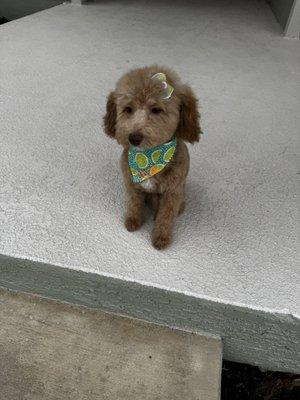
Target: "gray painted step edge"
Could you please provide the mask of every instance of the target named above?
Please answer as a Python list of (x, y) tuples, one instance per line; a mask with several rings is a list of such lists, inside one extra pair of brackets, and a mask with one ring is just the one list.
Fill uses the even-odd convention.
[(286, 371), (300, 373), (300, 320), (288, 314), (271, 313), (215, 302), (178, 293), (127, 281), (41, 263), (29, 260), (13, 258), (0, 254), (0, 286), (8, 289), (30, 293), (57, 300), (128, 316), (155, 323), (184, 330), (220, 336), (223, 341), (224, 359), (256, 365), (266, 369)]

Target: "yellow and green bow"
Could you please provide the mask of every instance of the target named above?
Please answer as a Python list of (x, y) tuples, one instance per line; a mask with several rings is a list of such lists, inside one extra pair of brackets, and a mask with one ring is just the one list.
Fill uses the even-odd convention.
[(163, 73), (159, 72), (152, 76), (152, 79), (156, 79), (161, 82), (164, 90), (162, 99), (164, 100), (170, 98), (174, 90), (174, 89), (167, 81), (166, 75)]

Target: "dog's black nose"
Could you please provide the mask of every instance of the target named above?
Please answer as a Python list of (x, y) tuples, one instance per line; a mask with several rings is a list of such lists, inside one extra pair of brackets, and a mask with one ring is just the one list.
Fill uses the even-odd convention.
[(137, 132), (130, 134), (128, 139), (129, 139), (130, 144), (134, 146), (136, 146), (140, 145), (143, 139), (143, 135), (141, 133)]

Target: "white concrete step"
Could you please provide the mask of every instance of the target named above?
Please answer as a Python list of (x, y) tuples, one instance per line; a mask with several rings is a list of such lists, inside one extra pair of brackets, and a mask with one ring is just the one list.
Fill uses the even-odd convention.
[[(299, 126), (299, 42), (282, 39), (280, 28), (265, 1), (200, 1), (178, 2), (116, 1), (93, 2), (81, 7), (66, 4), (0, 26), (0, 152), (0, 275), (0, 285), (136, 317), (170, 326), (220, 335), (224, 341), (224, 356), (231, 360), (256, 364), (269, 369), (299, 371), (299, 266), (296, 260), (297, 251), (296, 232), (298, 130)], [(177, 221), (173, 246), (163, 252), (154, 251), (149, 242), (150, 221), (136, 234), (130, 234), (123, 228), (123, 189), (118, 167), (120, 148), (103, 134), (101, 123), (106, 96), (118, 77), (130, 68), (156, 62), (174, 67), (193, 87), (200, 99), (204, 134), (202, 143), (190, 148), (191, 168), (187, 184), (187, 208)]]
[(0, 368), (1, 398), (8, 400), (24, 399), (37, 400), (167, 400), (219, 400), (220, 382), (222, 360), (221, 341), (217, 339), (169, 329), (114, 315), (77, 308), (24, 295), (17, 295), (0, 290)]

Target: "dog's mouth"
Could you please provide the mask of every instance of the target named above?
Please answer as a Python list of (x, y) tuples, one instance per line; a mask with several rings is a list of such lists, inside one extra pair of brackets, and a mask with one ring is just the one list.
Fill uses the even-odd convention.
[(145, 150), (156, 146), (161, 145), (171, 140), (171, 138), (167, 140), (161, 141), (157, 141), (151, 140), (151, 138), (143, 133), (139, 131), (138, 131), (128, 135), (127, 140), (130, 147), (133, 147), (141, 150)]
[(140, 132), (134, 132), (136, 133), (131, 133), (128, 138), (128, 140), (131, 146), (138, 147), (141, 145), (144, 140), (144, 135)]

